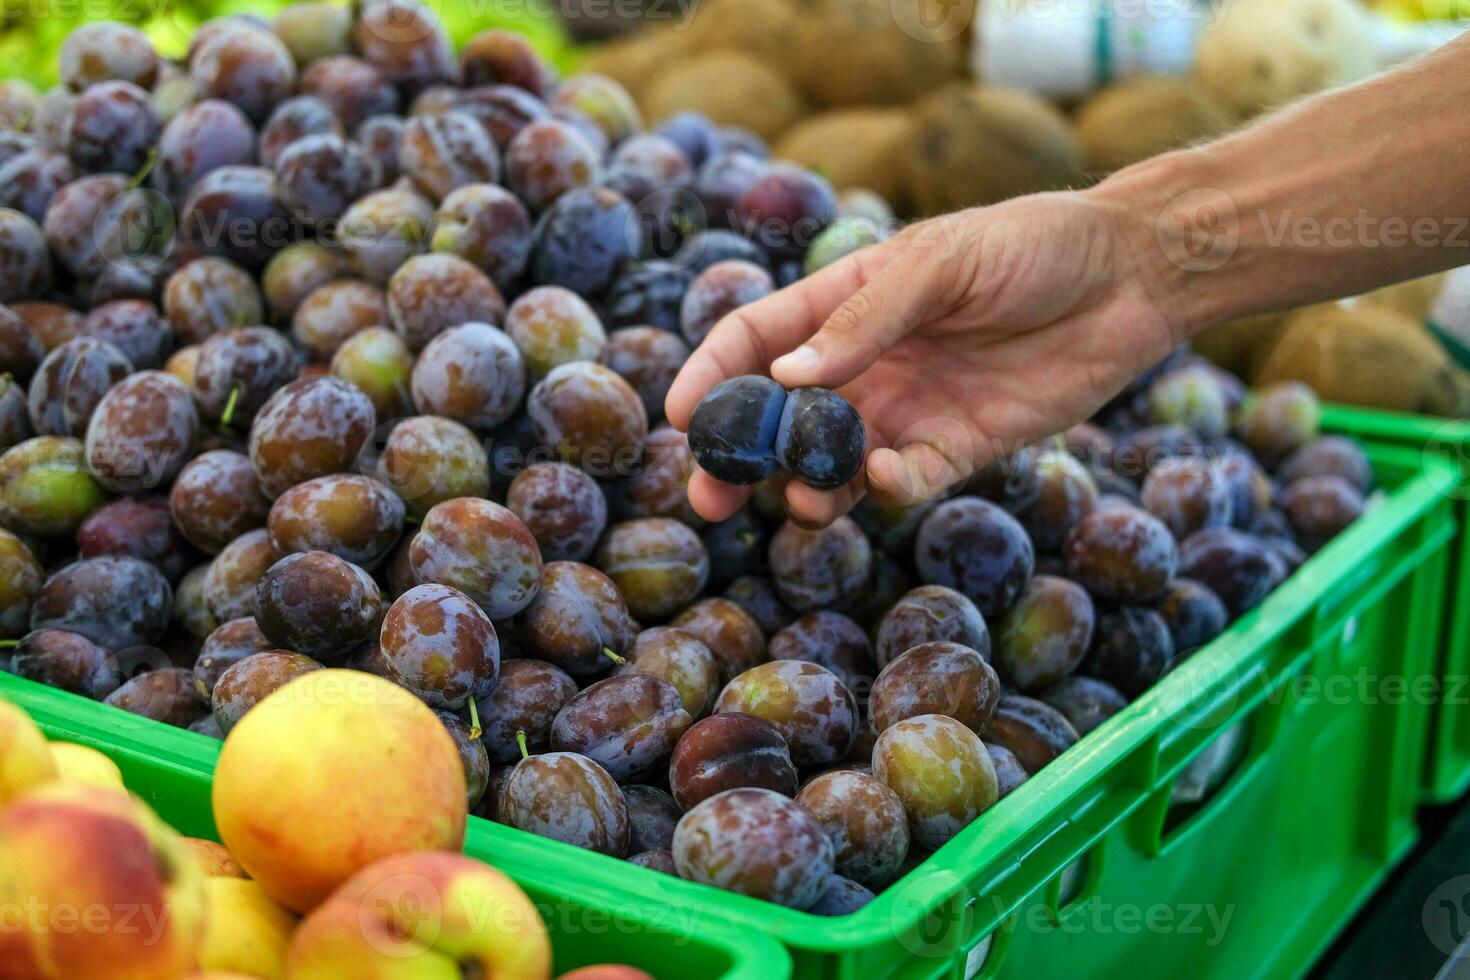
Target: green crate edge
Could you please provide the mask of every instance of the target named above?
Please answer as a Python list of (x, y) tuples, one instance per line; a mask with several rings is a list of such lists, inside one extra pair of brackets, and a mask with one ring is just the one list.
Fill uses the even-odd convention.
[(1449, 696), (1433, 711), (1424, 768), (1423, 801), (1427, 804), (1443, 804), (1462, 799), (1470, 789), (1470, 589), (1470, 422), (1344, 405), (1326, 405), (1322, 418), (1324, 430), (1375, 442), (1395, 445), (1446, 458), (1458, 467), (1458, 482), (1444, 490), (1456, 500), (1460, 529), (1446, 591), (1447, 612), (1437, 672)]
[[(604, 903), (664, 929), (721, 930), (721, 921), (735, 928), (743, 945), (770, 936), (792, 950), (811, 975), (852, 978), (880, 975), (911, 977), (950, 976), (973, 946), (1088, 848), (1140, 808), (1155, 785), (1177, 772), (1208, 739), (1245, 712), (1244, 706), (1212, 726), (1199, 721), (1264, 677), (1271, 666), (1252, 659), (1256, 650), (1300, 624), (1349, 573), (1355, 557), (1381, 550), (1443, 506), (1442, 490), (1454, 478), (1448, 462), (1431, 455), (1415, 462), (1403, 448), (1368, 446), (1371, 457), (1395, 456), (1394, 466), (1412, 473), (1384, 502), (1304, 567), (1257, 609), (1151, 691), (1069, 752), (1069, 766), (1043, 771), (859, 913), (836, 919), (824, 919), (680, 880), (485, 821), (472, 819), (465, 850), (525, 882), (562, 888), (578, 900)], [(62, 737), (121, 753), (130, 759), (156, 758), (161, 773), (210, 774), (219, 745), (202, 736), (166, 727), (87, 700), (0, 674), (0, 693), (13, 697)], [(931, 939), (920, 932), (961, 896), (978, 894), (996, 899), (977, 927), (972, 902), (959, 910), (966, 926)], [(783, 963), (757, 951), (761, 966), (730, 976), (780, 977)], [(1363, 896), (1344, 901), (1343, 922)], [(1412, 841), (1404, 839), (1384, 863), (1390, 864)], [(1234, 683), (1222, 688), (1217, 671), (1230, 671)], [(1448, 538), (1453, 526), (1441, 526), (1441, 538)]]
[[(609, 889), (604, 882), (585, 882), (579, 869), (562, 864), (551, 866), (533, 856), (511, 869), (493, 857), (494, 847), (479, 843), (465, 849), (502, 870), (575, 927), (579, 921), (594, 943), (571, 964), (558, 957), (557, 973), (597, 962), (616, 962), (626, 951), (618, 937), (646, 933), (638, 945), (657, 947), (636, 957), (656, 975), (682, 979), (699, 967), (716, 961), (730, 964), (717, 980), (785, 980), (791, 976), (791, 957), (778, 942), (758, 933), (753, 935), (726, 922), (674, 914), (674, 910)], [(162, 813), (182, 835), (219, 839), (209, 806), (210, 783), (221, 743), (209, 738), (142, 718), (0, 672), (0, 697), (17, 704), (33, 718), (50, 740), (72, 742), (99, 749), (117, 763), (131, 792)], [(473, 841), (479, 836), (472, 826), (468, 835)]]
[[(1215, 726), (1189, 732), (1193, 745), (1178, 740), (1164, 763), (1159, 744), (1170, 725), (1175, 737), (1195, 719), (1257, 680), (1265, 665), (1247, 662), (1252, 648), (1265, 643), (1301, 622), (1349, 572), (1358, 557), (1380, 549), (1421, 522), (1438, 528), (1427, 532), (1427, 549), (1442, 550), (1455, 530), (1439, 492), (1449, 478), (1447, 462), (1436, 459), (1419, 460), (1394, 447), (1368, 447), (1371, 457), (1394, 456), (1397, 469), (1413, 473), (1385, 502), (1317, 556), (1266, 601), (1177, 672), (1069, 752), (1070, 766), (1040, 773), (859, 913), (829, 921), (644, 870), (624, 872), (628, 885), (647, 898), (677, 906), (711, 909), (741, 925), (765, 930), (793, 950), (798, 975), (851, 980), (876, 976), (899, 978), (962, 977), (967, 952), (1083, 852), (1142, 805), (1148, 788), (1175, 772), (1212, 736), (1245, 712), (1244, 707)], [(1414, 844), (1418, 777), (1412, 769), (1398, 776), (1397, 839), (1369, 881), (1341, 898), (1329, 930), (1301, 945), (1304, 967), (1349, 919), (1377, 882)], [(535, 841), (507, 827), (485, 824), (485, 841), (525, 849), (524, 859), (563, 860), (615, 875), (626, 863), (552, 842)], [(995, 906), (983, 926), (968, 918), (963, 934), (946, 934), (931, 942), (914, 938), (934, 911), (951, 921), (967, 916), (976, 903), (968, 899), (955, 909), (956, 896), (982, 894)], [(1223, 665), (1239, 671), (1230, 691), (1211, 690), (1209, 674)], [(1107, 798), (1122, 788), (1139, 795), (1136, 804), (1109, 813)], [(1046, 858), (1045, 868), (1018, 884), (1022, 859)], [(1416, 758), (1422, 744), (1409, 747)]]

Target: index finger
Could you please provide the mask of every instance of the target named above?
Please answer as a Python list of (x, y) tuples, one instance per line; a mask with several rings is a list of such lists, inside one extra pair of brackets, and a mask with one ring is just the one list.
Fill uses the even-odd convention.
[(772, 361), (808, 340), (846, 299), (856, 292), (889, 261), (888, 250), (880, 246), (849, 255), (805, 279), (728, 314), (713, 329), (685, 363), (666, 396), (665, 413), (668, 421), (677, 429), (686, 431), (694, 408), (711, 389), (727, 379), (749, 374), (767, 374)]

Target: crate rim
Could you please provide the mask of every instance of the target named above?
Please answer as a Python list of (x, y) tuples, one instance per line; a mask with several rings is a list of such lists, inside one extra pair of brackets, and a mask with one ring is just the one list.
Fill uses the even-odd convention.
[[(548, 846), (570, 868), (588, 861), (605, 870), (625, 868), (642, 891), (662, 901), (703, 908), (712, 897), (720, 903), (714, 914), (743, 925), (761, 928), (797, 948), (819, 952), (843, 952), (899, 935), (950, 899), (956, 873), (932, 864), (939, 857), (948, 866), (962, 865), (982, 877), (995, 858), (986, 856), (996, 839), (1018, 837), (1036, 825), (1067, 816), (1060, 811), (1128, 752), (1155, 737), (1159, 724), (1175, 714), (1171, 707), (1191, 700), (1181, 696), (1208, 668), (1246, 648), (1271, 640), (1289, 627), (1266, 613), (1283, 607), (1313, 605), (1344, 576), (1353, 556), (1376, 549), (1399, 534), (1441, 499), (1442, 480), (1454, 474), (1451, 464), (1439, 457), (1406, 458), (1414, 451), (1392, 445), (1367, 444), (1369, 454), (1413, 472), (1376, 508), (1310, 559), (1256, 609), (1245, 615), (1186, 663), (1068, 750), (1068, 766), (1047, 768), (1031, 778), (857, 913), (835, 918), (825, 918), (633, 866), (624, 861), (486, 822), (481, 833), (503, 848), (512, 834)], [(912, 903), (901, 920), (895, 906), (901, 901)], [(542, 862), (552, 855), (535, 855)]]
[[(477, 844), (476, 853), (507, 857), (505, 872), (545, 886), (558, 884), (585, 898), (630, 909), (672, 906), (698, 918), (700, 930), (711, 922), (736, 930), (748, 929), (792, 948), (820, 953), (847, 953), (901, 936), (975, 880), (1015, 868), (996, 864), (1006, 848), (1037, 826), (1071, 821), (1065, 810), (1112, 768), (1158, 735), (1159, 728), (1195, 699), (1184, 695), (1210, 667), (1232, 666), (1241, 651), (1272, 640), (1292, 624), (1268, 612), (1311, 607), (1349, 572), (1356, 556), (1383, 546), (1432, 509), (1457, 471), (1446, 457), (1366, 439), (1363, 445), (1370, 458), (1409, 473), (1381, 503), (1310, 559), (1260, 605), (1067, 752), (1068, 765), (1039, 772), (855, 914), (825, 918), (635, 866), (625, 861), (472, 817), (467, 828), (466, 845)], [(127, 745), (126, 751), (177, 769), (211, 776), (220, 743), (206, 736), (168, 727), (108, 706), (0, 673), (0, 695), (22, 694), (19, 703), (30, 712), (38, 695), (44, 703), (40, 711), (71, 740), (111, 746), (118, 743), (90, 732), (96, 725), (82, 717), (102, 709), (124, 738), (129, 727), (141, 726), (151, 744), (148, 750)], [(1235, 690), (1242, 690), (1254, 677), (1238, 669)], [(1118, 815), (1107, 829), (1128, 816), (1132, 809)], [(951, 867), (965, 868), (963, 881)]]

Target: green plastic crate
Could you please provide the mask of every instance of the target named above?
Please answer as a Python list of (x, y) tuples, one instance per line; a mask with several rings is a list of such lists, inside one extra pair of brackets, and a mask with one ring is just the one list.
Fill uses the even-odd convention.
[[(791, 959), (778, 943), (760, 934), (748, 935), (707, 917), (677, 916), (654, 904), (610, 889), (607, 882), (586, 878), (579, 872), (526, 859), (512, 867), (482, 842), (470, 850), (513, 877), (537, 904), (551, 933), (556, 973), (598, 963), (626, 963), (668, 980), (719, 978), (723, 980), (784, 980), (791, 975)], [(181, 834), (218, 840), (210, 800), (211, 775), (220, 749), (217, 741), (0, 673), (0, 695), (24, 708), (51, 739), (93, 746), (117, 762), (128, 786)]]
[[(1400, 447), (1368, 447), (1379, 482), (1394, 492), (1229, 631), (1027, 783), (863, 910), (840, 919), (824, 919), (664, 876), (491, 824), (477, 825), (469, 850), (574, 870), (671, 907), (722, 917), (780, 939), (792, 952), (798, 977), (843, 980), (1046, 976), (1065, 971), (1110, 977), (1146, 967), (1148, 975), (1289, 976), (1306, 968), (1417, 838), (1418, 776), (1428, 714), (1395, 697), (1352, 697), (1357, 678), (1416, 677), (1432, 671), (1442, 612), (1447, 555), (1457, 527), (1443, 490), (1449, 464)], [(1170, 807), (1170, 796), (1182, 771), (1220, 736), (1235, 737), (1244, 752), (1219, 788), (1198, 807)], [(1218, 943), (1207, 929), (1209, 907), (1231, 916)]]
[[(1448, 461), (1399, 446), (1368, 447), (1386, 499), (1215, 642), (1013, 794), (858, 914), (828, 920), (708, 888), (473, 818), (465, 849), (507, 871), (541, 900), (566, 896), (581, 906), (609, 909), (661, 935), (711, 940), (729, 957), (733, 976), (781, 977), (789, 964), (762, 937), (774, 937), (791, 952), (797, 976), (847, 979), (1028, 976), (1065, 969), (1109, 976), (1149, 963), (1149, 973), (1231, 977), (1293, 974), (1307, 965), (1413, 842), (1428, 714), (1397, 698), (1351, 696), (1355, 678), (1416, 677), (1433, 672), (1444, 604), (1448, 551), (1458, 529), (1444, 487), (1455, 478)], [(110, 750), (129, 773), (142, 766), (159, 775), (144, 793), (186, 833), (211, 835), (206, 786), (218, 743), (2, 675), (0, 693), (16, 697), (56, 734)], [(1181, 773), (1224, 737), (1242, 747), (1222, 785), (1197, 806), (1170, 806)], [(706, 976), (692, 961), (656, 960), (662, 972)], [(730, 923), (741, 937), (738, 949), (718, 944)]]
[(1433, 707), (1424, 775), (1424, 798), (1426, 803), (1446, 803), (1459, 799), (1470, 790), (1470, 422), (1343, 406), (1328, 406), (1322, 422), (1327, 430), (1445, 458), (1452, 466), (1442, 491), (1452, 502), (1461, 530), (1453, 549), (1446, 594), (1447, 612), (1434, 675), (1438, 679), (1440, 696)]

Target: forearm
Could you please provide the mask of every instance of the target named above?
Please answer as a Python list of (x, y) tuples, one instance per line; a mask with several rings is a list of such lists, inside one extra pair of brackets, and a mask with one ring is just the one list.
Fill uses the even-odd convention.
[(1183, 338), (1219, 321), (1367, 291), (1384, 284), (1470, 263), (1470, 39), (1464, 39), (1402, 69), (1354, 87), (1318, 96), (1227, 138), (1129, 167), (1088, 192), (1117, 210), (1130, 258), (1153, 283), (1158, 302)]

